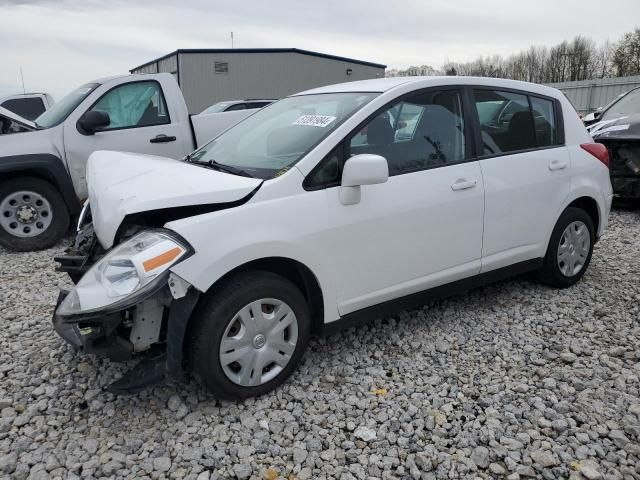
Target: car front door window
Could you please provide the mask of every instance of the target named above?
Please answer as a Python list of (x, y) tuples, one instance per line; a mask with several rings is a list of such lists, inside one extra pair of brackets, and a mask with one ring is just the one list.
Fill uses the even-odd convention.
[(165, 102), (159, 84), (154, 81), (144, 81), (142, 82), (130, 83), (116, 87), (104, 94), (90, 110), (95, 111), (100, 111), (108, 113), (111, 121), (108, 127), (101, 131), (126, 128), (132, 128), (166, 124), (170, 122)]
[(457, 89), (444, 91), (425, 91), (408, 97), (388, 108), (376, 116), (354, 135), (349, 142), (351, 155), (366, 153), (381, 155), (387, 159), (389, 166), (389, 175), (395, 175), (463, 161), (468, 158), (465, 139), (461, 97)]

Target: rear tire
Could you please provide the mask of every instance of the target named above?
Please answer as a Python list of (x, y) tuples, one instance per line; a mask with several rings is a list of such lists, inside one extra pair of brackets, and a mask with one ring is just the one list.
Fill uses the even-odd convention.
[(69, 228), (70, 218), (66, 205), (61, 195), (56, 188), (47, 181), (34, 177), (17, 177), (0, 183), (0, 245), (15, 251), (31, 251), (50, 247), (62, 238)]
[(539, 273), (539, 278), (543, 283), (556, 288), (567, 288), (579, 281), (585, 273), (591, 260), (595, 238), (595, 229), (591, 217), (582, 209), (575, 207), (568, 207), (559, 218), (552, 233), (545, 257), (543, 266)]
[(202, 385), (221, 399), (237, 400), (260, 395), (272, 390), (285, 381), (300, 362), (309, 341), (311, 326), (309, 308), (303, 295), (298, 288), (286, 279), (274, 273), (263, 271), (247, 271), (235, 275), (214, 288), (198, 307), (188, 336), (191, 370)]

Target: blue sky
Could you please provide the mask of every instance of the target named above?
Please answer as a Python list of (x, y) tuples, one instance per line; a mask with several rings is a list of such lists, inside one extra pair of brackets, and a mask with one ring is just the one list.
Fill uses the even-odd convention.
[(230, 30), (235, 32), (235, 47), (296, 47), (387, 64), (391, 68), (403, 68), (413, 65), (429, 64), (438, 68), (446, 61), (467, 61), (480, 55), (509, 54), (532, 45), (550, 45), (579, 34), (601, 41), (614, 40), (640, 24), (640, 1), (634, 0), (538, 0), (534, 2), (495, 0), (466, 0), (444, 1), (409, 0), (399, 2), (364, 0), (308, 2), (289, 0), (226, 2), (199, 0), (168, 1), (95, 0), (0, 0), (0, 95), (21, 92), (20, 67), (24, 72), (25, 88), (29, 91), (48, 91), (58, 98), (78, 85), (99, 77), (125, 73), (131, 68), (178, 48), (230, 48)]

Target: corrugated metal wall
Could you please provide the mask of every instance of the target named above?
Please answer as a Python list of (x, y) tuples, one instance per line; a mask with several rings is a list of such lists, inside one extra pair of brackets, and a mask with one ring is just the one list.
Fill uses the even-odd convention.
[(151, 74), (158, 73), (157, 65), (154, 61), (154, 63), (149, 64), (139, 68), (135, 69), (132, 73), (141, 74)]
[(606, 105), (620, 95), (636, 87), (640, 86), (640, 76), (631, 76), (629, 77), (620, 77), (591, 80), (557, 83), (548, 85), (560, 90), (567, 96), (578, 112), (585, 114), (595, 110)]
[[(180, 84), (190, 113), (198, 113), (210, 105), (219, 101), (249, 98), (281, 98), (296, 92), (328, 84), (375, 78), (384, 76), (384, 69), (350, 62), (289, 52), (275, 53), (180, 53)], [(228, 66), (228, 73), (214, 73), (215, 62), (226, 62)], [(351, 75), (347, 75), (347, 69), (351, 69)]]
[(167, 73), (173, 73), (177, 75), (178, 64), (177, 61), (177, 55), (172, 55), (168, 57), (157, 61), (155, 61), (149, 64), (133, 70), (132, 69), (132, 73), (140, 74)]

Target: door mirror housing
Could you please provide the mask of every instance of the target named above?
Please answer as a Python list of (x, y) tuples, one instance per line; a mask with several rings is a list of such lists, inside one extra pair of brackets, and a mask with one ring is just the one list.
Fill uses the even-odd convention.
[(96, 110), (92, 110), (84, 113), (80, 118), (77, 123), (78, 130), (85, 135), (93, 135), (98, 129), (108, 127), (111, 121), (108, 113)]
[(361, 186), (379, 184), (387, 182), (389, 175), (387, 160), (383, 156), (372, 154), (359, 154), (346, 160), (343, 170), (340, 191), (340, 201), (345, 205), (350, 205), (358, 203), (361, 197)]

